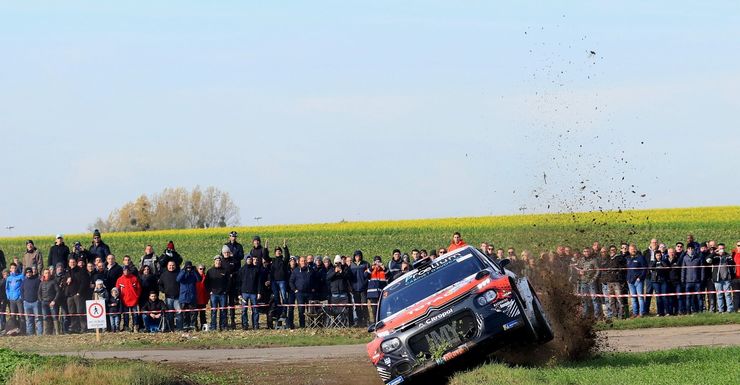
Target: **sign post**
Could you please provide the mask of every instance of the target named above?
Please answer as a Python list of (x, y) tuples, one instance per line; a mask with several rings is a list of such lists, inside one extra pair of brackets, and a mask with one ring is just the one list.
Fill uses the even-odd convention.
[(96, 329), (96, 341), (100, 342), (100, 328), (107, 328), (107, 322), (105, 302), (104, 300), (87, 300), (86, 303), (87, 329)]

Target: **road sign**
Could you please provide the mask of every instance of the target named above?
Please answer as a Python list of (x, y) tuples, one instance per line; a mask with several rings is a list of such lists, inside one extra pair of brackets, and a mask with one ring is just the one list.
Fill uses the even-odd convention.
[(107, 328), (107, 322), (105, 302), (104, 300), (86, 300), (87, 329)]

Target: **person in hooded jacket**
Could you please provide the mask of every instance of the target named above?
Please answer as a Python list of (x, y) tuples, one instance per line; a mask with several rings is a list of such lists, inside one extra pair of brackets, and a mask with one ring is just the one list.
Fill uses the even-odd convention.
[(370, 276), (370, 267), (368, 263), (363, 260), (363, 254), (361, 250), (356, 250), (353, 254), (353, 260), (350, 265), (350, 271), (352, 295), (352, 299), (355, 306), (355, 311), (357, 315), (356, 325), (368, 327), (369, 323), (369, 319), (367, 295), (368, 284)]
[(453, 235), (452, 240), (450, 244), (447, 249), (447, 252), (451, 252), (454, 250), (467, 246), (467, 244), (462, 238), (460, 233), (456, 231)]
[(382, 258), (379, 256), (375, 256), (371, 270), (370, 278), (368, 282), (367, 297), (371, 304), (372, 313), (376, 323), (378, 322), (377, 315), (377, 307), (381, 294), (387, 283), (386, 272), (382, 262)]
[(175, 262), (176, 270), (179, 272), (183, 260), (179, 253), (175, 249), (174, 242), (170, 240), (167, 245), (166, 248), (158, 260), (159, 266), (159, 271), (164, 272), (167, 268), (168, 263), (171, 261)]
[(48, 266), (53, 267), (58, 263), (62, 263), (66, 262), (68, 257), (70, 254), (70, 249), (64, 242), (63, 236), (60, 234), (58, 234), (55, 239), (55, 243), (52, 247), (51, 245), (48, 256)]
[[(261, 297), (261, 288), (263, 285), (262, 278), (261, 263), (257, 264), (253, 263), (253, 258), (248, 255), (245, 259), (245, 264), (239, 269), (238, 278), (241, 293), (240, 300), (242, 307), (242, 312), (241, 321), (243, 330), (249, 329), (248, 315), (248, 311), (251, 310), (252, 317), (252, 329), (259, 329), (259, 312), (257, 307), (258, 301)], [(247, 306), (251, 306), (250, 310)]]
[(266, 257), (269, 257), (269, 252), (267, 248), (267, 240), (264, 246), (262, 246), (260, 236), (253, 236), (252, 244), (252, 248), (248, 254), (254, 258), (259, 258), (260, 260)]
[(100, 231), (96, 228), (93, 233), (93, 238), (92, 243), (88, 250), (90, 254), (91, 258), (99, 257), (105, 261), (108, 255), (112, 254), (110, 247), (106, 244), (102, 240)]
[(186, 261), (183, 268), (178, 274), (177, 281), (180, 285), (179, 301), (181, 309), (183, 310), (183, 316), (182, 327), (184, 331), (189, 331), (194, 329), (196, 312), (192, 310), (196, 309), (196, 283), (201, 280), (200, 274), (195, 270), (191, 261)]

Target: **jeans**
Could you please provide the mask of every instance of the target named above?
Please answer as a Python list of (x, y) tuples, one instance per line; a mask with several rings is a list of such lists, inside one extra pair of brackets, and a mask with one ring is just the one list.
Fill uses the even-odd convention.
[(86, 327), (86, 319), (84, 315), (86, 312), (85, 301), (83, 297), (77, 294), (67, 298), (67, 304), (68, 314), (84, 314), (82, 315), (69, 315), (68, 317), (70, 320), (70, 324), (69, 328), (71, 333), (80, 333), (85, 331)]
[(595, 282), (583, 282), (579, 284), (579, 293), (586, 296), (581, 296), (582, 310), (582, 314), (585, 318), (589, 316), (589, 308), (591, 308), (591, 313), (594, 318), (598, 318), (600, 314), (600, 307), (598, 299), (595, 295), (598, 293), (597, 288)]
[(40, 305), (39, 301), (31, 302), (23, 301), (23, 312), (26, 313), (26, 335), (34, 335), (34, 323), (36, 335), (42, 335), (43, 332), (42, 327), (42, 317), (39, 315), (41, 314)]
[[(43, 329), (45, 334), (53, 334), (54, 332), (55, 319), (58, 318), (56, 313), (57, 307), (51, 307), (50, 304), (51, 301), (40, 301), (41, 310), (44, 326), (43, 324)], [(57, 334), (61, 334), (59, 329), (57, 329)]]
[(632, 312), (633, 316), (644, 315), (645, 313), (645, 303), (643, 293), (643, 282), (638, 279), (632, 283), (628, 282), (628, 286), (630, 295), (632, 300)]
[(647, 274), (647, 276), (643, 284), (645, 296), (644, 299), (645, 304), (644, 307), (645, 309), (643, 314), (649, 314), (651, 305), (652, 295), (654, 292), (653, 282), (649, 276), (651, 274)]
[[(656, 299), (657, 314), (660, 316), (664, 316), (667, 312), (668, 307), (667, 305), (667, 301), (669, 297), (663, 296), (657, 296)], [(654, 294), (666, 294), (668, 290), (668, 282), (652, 282)]]
[(299, 327), (305, 328), (305, 313), (306, 307), (301, 305), (307, 304), (311, 297), (311, 293), (301, 292), (297, 292), (295, 295), (296, 301), (299, 306), (298, 308), (299, 320)]
[(179, 300), (174, 298), (165, 298), (165, 302), (168, 310), (176, 310), (176, 313), (170, 312), (166, 312), (166, 327), (168, 331), (182, 330), (182, 315), (180, 311), (181, 310)]
[(180, 303), (182, 324), (181, 328), (186, 331), (194, 329), (196, 322), (197, 315), (196, 306), (194, 303)]
[[(287, 288), (286, 281), (274, 281), (271, 285), (273, 293), (275, 303), (278, 305), (282, 305), (287, 301), (288, 297), (288, 292)], [(287, 308), (282, 306), (281, 313), (283, 318), (285, 318), (287, 313)]]
[[(257, 306), (257, 294), (242, 293), (242, 311), (241, 320), (243, 329), (247, 329), (249, 327), (248, 316), (248, 310), (250, 310), (249, 306)], [(252, 325), (253, 329), (259, 329), (259, 313), (257, 307), (252, 307), (251, 310)]]
[(123, 330), (129, 329), (129, 319), (131, 319), (131, 330), (133, 330), (138, 323), (136, 319), (138, 316), (138, 305), (136, 305), (131, 307), (123, 306)]
[[(286, 322), (287, 327), (292, 328), (293, 330), (294, 326), (295, 306), (288, 306)], [(288, 291), (287, 300), (287, 305), (294, 305), (296, 301), (296, 294), (292, 291)]]
[[(675, 315), (680, 314), (684, 312), (683, 295), (674, 295), (666, 297), (666, 310), (667, 314)], [(666, 294), (673, 294), (682, 293), (682, 289), (680, 283), (672, 282), (668, 282)]]
[(226, 328), (227, 324), (227, 313), (225, 308), (226, 304), (226, 294), (211, 294), (210, 300), (211, 302), (211, 315), (210, 330), (217, 330), (216, 324), (217, 316), (219, 316), (219, 321), (218, 328), (222, 330)]
[(734, 310), (733, 304), (730, 291), (731, 289), (731, 282), (729, 281), (714, 282), (715, 289), (718, 293), (716, 294), (717, 298), (717, 310), (720, 312), (733, 312)]
[(615, 315), (619, 318), (623, 318), (624, 314), (624, 308), (621, 301), (622, 290), (622, 286), (620, 282), (610, 282), (602, 284), (602, 293), (606, 296), (616, 296), (614, 297), (604, 297), (605, 307), (605, 313), (607, 318), (610, 319)]
[[(700, 294), (699, 298), (701, 309), (701, 311), (707, 310), (711, 312), (717, 312), (716, 299), (716, 294)], [(706, 280), (701, 282), (700, 291), (714, 291), (714, 282), (711, 280)], [(705, 296), (706, 298), (706, 306), (705, 303)]]
[(151, 333), (159, 332), (160, 330), (160, 322), (161, 318), (154, 318), (147, 314), (143, 314), (143, 319), (145, 330), (146, 330)]
[(686, 312), (697, 313), (701, 311), (700, 296), (697, 294), (690, 294), (692, 293), (696, 293), (700, 291), (701, 286), (701, 282), (688, 282), (684, 283), (686, 295)]
[(117, 332), (121, 330), (120, 326), (121, 314), (118, 312), (114, 313), (109, 314), (109, 320), (110, 324), (109, 327), (112, 332)]
[(7, 300), (0, 300), (0, 330), (4, 330), (5, 328), (6, 319), (6, 315), (4, 314), (7, 310), (8, 305)]
[(229, 326), (232, 330), (236, 328), (235, 317), (236, 307), (238, 303), (238, 297), (240, 293), (237, 291), (232, 290), (226, 293), (226, 302), (229, 308), (227, 311), (229, 320), (230, 321)]

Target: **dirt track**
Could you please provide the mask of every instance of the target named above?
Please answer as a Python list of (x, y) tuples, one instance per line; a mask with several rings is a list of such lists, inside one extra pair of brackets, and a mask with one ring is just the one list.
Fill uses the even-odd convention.
[[(295, 384), (296, 372), (301, 374), (302, 383), (321, 384), (340, 384), (349, 381), (355, 384), (381, 384), (374, 369), (366, 358), (365, 345), (342, 345), (336, 346), (292, 347), (247, 349), (134, 350), (120, 351), (99, 351), (60, 353), (71, 355), (83, 355), (88, 358), (118, 358), (133, 359), (172, 364), (179, 367), (196, 368), (213, 368), (215, 363), (246, 364), (272, 363), (270, 367), (283, 367), (283, 371), (271, 372), (276, 384)], [(680, 347), (740, 345), (740, 325), (727, 325), (644, 329), (601, 332), (601, 336), (606, 338), (606, 346), (601, 350), (632, 352), (668, 349)], [(338, 373), (327, 370), (334, 365), (344, 368)], [(277, 362), (291, 362), (290, 366), (273, 365)], [(293, 370), (286, 369), (293, 366)]]

